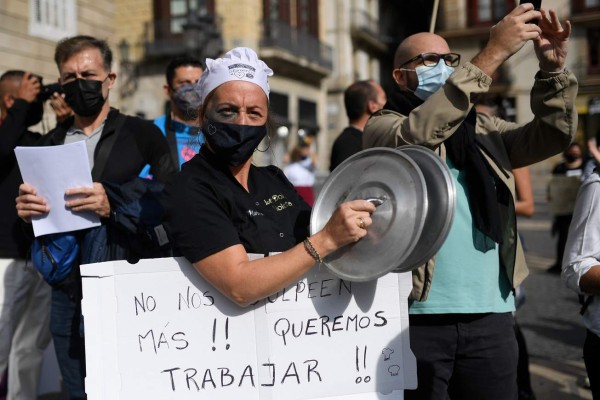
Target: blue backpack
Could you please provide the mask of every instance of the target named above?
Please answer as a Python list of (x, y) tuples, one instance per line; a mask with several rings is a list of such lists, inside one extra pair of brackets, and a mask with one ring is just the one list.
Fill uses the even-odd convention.
[(65, 232), (46, 235), (41, 236), (34, 239), (31, 249), (32, 264), (40, 273), (48, 284), (56, 286), (64, 282), (72, 273), (75, 268), (78, 264), (80, 256), (80, 251), (79, 238), (72, 232)]

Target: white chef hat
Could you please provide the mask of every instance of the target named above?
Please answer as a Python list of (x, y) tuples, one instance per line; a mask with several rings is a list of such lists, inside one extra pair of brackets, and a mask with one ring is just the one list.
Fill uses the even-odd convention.
[(254, 50), (244, 47), (238, 47), (229, 51), (221, 58), (214, 59), (206, 58), (206, 69), (202, 74), (196, 89), (202, 103), (207, 95), (219, 86), (226, 82), (238, 80), (247, 81), (258, 85), (265, 93), (268, 100), (269, 92), (268, 77), (273, 75), (273, 71), (261, 60), (258, 57)]

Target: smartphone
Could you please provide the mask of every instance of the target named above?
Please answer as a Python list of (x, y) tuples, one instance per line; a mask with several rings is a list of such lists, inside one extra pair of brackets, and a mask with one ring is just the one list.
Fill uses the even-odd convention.
[(536, 0), (530, 1), (520, 0), (520, 2), (519, 4), (531, 3), (534, 5), (534, 9), (538, 11), (540, 11), (539, 10), (541, 6), (541, 0)]
[(40, 93), (38, 95), (38, 99), (43, 102), (47, 100), (55, 93), (57, 93), (62, 94), (63, 92), (62, 86), (58, 83), (53, 83), (46, 85), (42, 85)]
[[(541, 6), (541, 0), (535, 0), (531, 1), (521, 0), (519, 4), (530, 3), (532, 3), (536, 11), (539, 11)], [(529, 21), (529, 23), (538, 24), (538, 20), (536, 19)]]

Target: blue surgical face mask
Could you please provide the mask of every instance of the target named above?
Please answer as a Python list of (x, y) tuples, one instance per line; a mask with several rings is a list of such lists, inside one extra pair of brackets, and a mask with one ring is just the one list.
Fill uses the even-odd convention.
[[(454, 68), (447, 65), (441, 59), (435, 67), (429, 67), (422, 65), (413, 70), (416, 72), (419, 81), (417, 88), (414, 93), (418, 98), (424, 101), (430, 96), (443, 86), (446, 81), (454, 71)], [(405, 69), (409, 71), (414, 69)]]

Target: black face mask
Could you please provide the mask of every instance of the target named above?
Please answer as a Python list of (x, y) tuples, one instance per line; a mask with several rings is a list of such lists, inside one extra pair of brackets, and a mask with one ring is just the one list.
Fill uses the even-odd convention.
[(238, 166), (247, 161), (252, 155), (255, 149), (266, 135), (267, 131), (266, 125), (256, 126), (242, 125), (223, 123), (208, 120), (206, 124), (202, 129), (206, 140), (213, 152), (229, 165)]
[(580, 157), (576, 155), (570, 154), (566, 154), (565, 157), (566, 161), (570, 163), (571, 163), (579, 159)]
[(102, 85), (104, 81), (94, 80), (87, 80), (78, 78), (78, 79), (63, 85), (62, 87), (65, 93), (65, 100), (77, 115), (85, 117), (88, 117), (96, 115), (100, 112), (106, 100), (102, 94)]
[(25, 117), (25, 123), (27, 127), (35, 125), (41, 121), (43, 116), (43, 102), (39, 100), (35, 100), (30, 104)]

